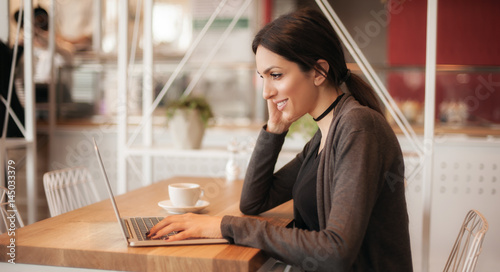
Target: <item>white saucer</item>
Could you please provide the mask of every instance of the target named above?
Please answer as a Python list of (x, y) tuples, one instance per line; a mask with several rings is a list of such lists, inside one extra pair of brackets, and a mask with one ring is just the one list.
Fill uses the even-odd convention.
[(196, 212), (201, 210), (205, 208), (210, 204), (208, 201), (202, 200), (198, 200), (198, 201), (195, 206), (187, 207), (178, 207), (174, 206), (170, 200), (166, 200), (158, 202), (158, 205), (166, 210), (170, 213), (181, 214), (191, 212)]

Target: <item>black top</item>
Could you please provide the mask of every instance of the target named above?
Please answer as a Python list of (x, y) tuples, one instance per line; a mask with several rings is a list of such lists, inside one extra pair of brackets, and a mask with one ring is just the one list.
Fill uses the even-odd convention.
[(294, 219), (295, 227), (302, 229), (319, 231), (319, 224), (317, 208), (316, 187), (318, 166), (319, 166), (320, 157), (318, 153), (319, 145), (317, 145), (314, 149), (313, 155), (307, 157), (302, 165), (293, 188), (294, 212)]

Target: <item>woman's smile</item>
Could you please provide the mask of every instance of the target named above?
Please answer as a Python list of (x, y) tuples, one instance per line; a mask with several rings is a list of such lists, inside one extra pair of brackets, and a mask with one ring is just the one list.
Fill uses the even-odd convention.
[(277, 104), (277, 108), (279, 111), (283, 111), (283, 110), (285, 107), (288, 101), (288, 99), (286, 99), (281, 101), (280, 101), (275, 104)]

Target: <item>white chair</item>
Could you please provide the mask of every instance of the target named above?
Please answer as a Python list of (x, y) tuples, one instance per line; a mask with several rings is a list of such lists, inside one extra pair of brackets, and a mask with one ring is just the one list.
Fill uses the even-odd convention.
[(51, 217), (53, 217), (96, 202), (100, 200), (96, 189), (89, 172), (85, 167), (75, 167), (48, 172), (44, 174), (43, 181), (47, 200)]
[(24, 226), (24, 223), (22, 219), (14, 202), (9, 202), (8, 193), (9, 190), (7, 188), (0, 186), (0, 221), (3, 221), (0, 225), (0, 233), (6, 232), (14, 226), (16, 229)]
[(474, 272), (478, 258), (478, 257), (482, 250), (482, 245), (485, 234), (488, 229), (488, 223), (484, 216), (479, 212), (475, 210), (472, 210), (468, 212), (462, 225), (445, 267), (444, 271), (463, 272)]

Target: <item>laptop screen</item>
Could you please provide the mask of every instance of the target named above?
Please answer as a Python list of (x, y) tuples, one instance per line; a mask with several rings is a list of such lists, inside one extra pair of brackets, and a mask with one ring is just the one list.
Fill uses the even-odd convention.
[(127, 239), (127, 236), (125, 232), (126, 228), (122, 220), (118, 209), (115, 200), (107, 174), (105, 170), (104, 166), (95, 138), (93, 138), (94, 145), (96, 154), (100, 167), (103, 177), (107, 186), (106, 187), (109, 194), (110, 198), (114, 211), (122, 230), (123, 236), (124, 234), (125, 239)]

